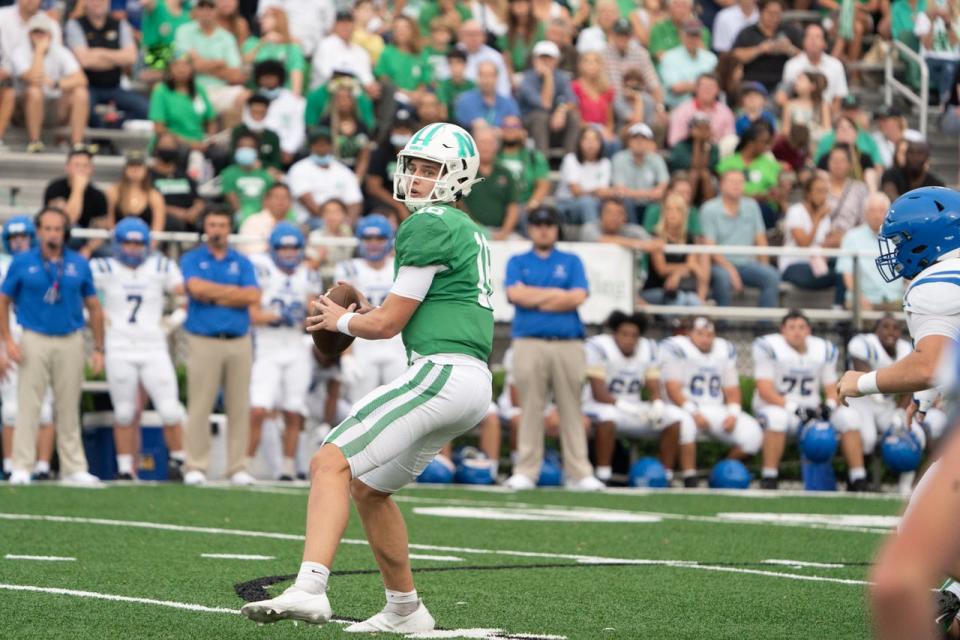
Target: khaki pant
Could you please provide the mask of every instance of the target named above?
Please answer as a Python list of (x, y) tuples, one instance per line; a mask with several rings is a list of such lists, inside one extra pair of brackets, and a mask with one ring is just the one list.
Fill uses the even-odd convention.
[(88, 471), (82, 440), (80, 421), (80, 402), (84, 372), (84, 345), (82, 332), (78, 331), (65, 336), (49, 336), (25, 330), (20, 343), (22, 358), (18, 371), (19, 377), (17, 393), (18, 409), (14, 425), (13, 470), (29, 472), (33, 469), (36, 453), (36, 437), (42, 403), (48, 386), (52, 387), (58, 451), (62, 476)]
[(544, 425), (543, 416), (548, 394), (551, 390), (558, 409), (564, 472), (567, 479), (577, 481), (592, 474), (593, 470), (588, 458), (587, 440), (582, 421), (581, 396), (586, 367), (585, 351), (581, 340), (553, 341), (531, 338), (518, 338), (513, 341), (514, 378), (519, 398), (521, 417), (517, 439), (518, 457), (514, 472), (535, 480), (539, 477), (544, 451)]
[(233, 339), (210, 338), (187, 333), (188, 415), (185, 441), (186, 449), (186, 469), (207, 472), (211, 439), (210, 430), (210, 416), (220, 387), (224, 388), (224, 402), (228, 424), (227, 474), (231, 475), (243, 469), (249, 429), (249, 393), (252, 363), (252, 342), (249, 336)]

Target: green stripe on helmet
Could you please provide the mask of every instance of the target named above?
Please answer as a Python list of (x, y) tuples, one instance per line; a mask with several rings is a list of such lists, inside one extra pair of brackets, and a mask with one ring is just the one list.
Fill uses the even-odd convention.
[(436, 134), (444, 125), (444, 123), (438, 123), (428, 127), (424, 128), (419, 131), (410, 142), (410, 149), (422, 149), (428, 145)]
[(462, 158), (467, 156), (472, 157), (476, 155), (476, 150), (472, 140), (469, 136), (459, 131), (454, 131), (453, 134), (458, 143), (458, 156)]

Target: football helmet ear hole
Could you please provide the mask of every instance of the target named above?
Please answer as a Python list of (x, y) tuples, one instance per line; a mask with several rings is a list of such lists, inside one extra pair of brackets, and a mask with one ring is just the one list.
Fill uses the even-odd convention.
[(916, 247), (912, 250), (913, 255), (914, 254), (921, 254), (927, 250), (927, 245), (920, 245)]

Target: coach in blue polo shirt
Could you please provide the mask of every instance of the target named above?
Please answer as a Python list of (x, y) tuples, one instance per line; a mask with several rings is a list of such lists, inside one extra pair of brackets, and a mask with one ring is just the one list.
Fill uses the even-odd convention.
[(583, 264), (578, 256), (557, 250), (555, 246), (559, 235), (559, 214), (552, 207), (541, 207), (528, 214), (528, 232), (534, 246), (529, 252), (513, 256), (507, 263), (505, 284), (508, 298), (516, 309), (512, 327), (514, 376), (522, 414), (517, 438), (518, 459), (507, 485), (518, 489), (535, 487), (543, 459), (544, 437), (543, 413), (550, 390), (558, 408), (564, 469), (569, 486), (582, 489), (596, 489), (604, 487), (595, 477), (588, 458), (586, 437), (582, 424), (580, 399), (586, 366), (583, 339), (585, 332), (577, 310), (588, 297), (588, 285)]
[[(90, 364), (94, 374), (102, 371), (104, 337), (103, 314), (97, 297), (89, 264), (80, 254), (65, 248), (69, 218), (60, 208), (46, 207), (35, 218), (38, 246), (14, 257), (0, 290), (0, 333), (6, 348), (6, 360), (0, 357), (0, 372), (15, 364), (17, 368), (17, 411), (15, 416), (11, 483), (28, 484), (34, 464), (37, 432), (43, 398), (48, 387), (52, 387), (61, 478), (66, 484), (95, 485), (99, 479), (89, 474), (80, 431), (80, 401), (84, 372), (84, 306), (88, 310), (93, 337), (93, 353)], [(23, 328), (22, 337), (12, 334), (9, 318), (11, 304), (15, 308), (18, 324)]]
[(227, 245), (233, 215), (224, 209), (210, 208), (204, 215), (202, 228), (206, 236), (206, 243), (187, 253), (181, 258), (181, 268), (189, 301), (185, 329), (187, 333), (188, 415), (185, 443), (186, 449), (184, 484), (203, 484), (206, 480), (210, 446), (209, 418), (222, 382), (228, 426), (228, 475), (234, 484), (251, 484), (253, 480), (244, 467), (249, 427), (249, 392), (252, 364), (249, 306), (259, 303), (260, 295), (253, 266), (248, 258)]

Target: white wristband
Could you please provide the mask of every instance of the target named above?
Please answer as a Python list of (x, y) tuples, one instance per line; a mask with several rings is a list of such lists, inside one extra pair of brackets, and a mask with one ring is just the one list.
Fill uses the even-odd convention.
[(858, 392), (864, 395), (879, 394), (880, 392), (877, 383), (877, 371), (872, 371), (858, 378), (857, 387)]
[(358, 315), (357, 313), (353, 312), (348, 312), (341, 316), (338, 320), (336, 325), (338, 331), (349, 336), (354, 336), (354, 334), (349, 331), (349, 323), (352, 318)]
[(738, 417), (741, 415), (742, 409), (741, 405), (738, 403), (728, 403), (726, 406), (729, 415), (734, 417)]

